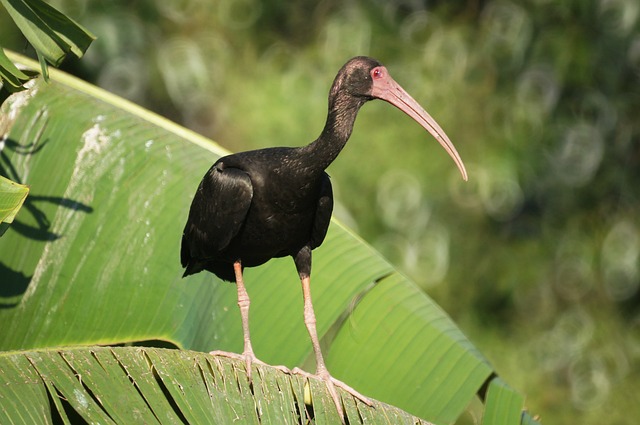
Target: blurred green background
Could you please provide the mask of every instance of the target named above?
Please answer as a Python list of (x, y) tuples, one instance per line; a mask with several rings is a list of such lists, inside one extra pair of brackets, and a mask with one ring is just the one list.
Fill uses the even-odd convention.
[[(303, 145), (316, 138), (325, 122), (328, 89), (338, 69), (350, 57), (363, 54), (382, 60), (396, 80), (444, 127), (468, 167), (469, 182), (464, 184), (450, 158), (431, 137), (402, 113), (379, 101), (364, 106), (349, 144), (329, 170), (338, 202), (335, 215), (352, 227), (427, 291), (454, 319), (509, 383), (527, 396), (527, 407), (546, 423), (631, 424), (640, 416), (640, 89), (640, 4), (635, 0), (424, 1), (410, 0), (260, 2), (256, 0), (109, 1), (99, 2), (61, 0), (49, 2), (99, 37), (82, 60), (65, 63), (64, 69), (210, 137), (232, 151), (277, 145)], [(34, 56), (4, 10), (0, 8), (0, 39), (4, 47)]]

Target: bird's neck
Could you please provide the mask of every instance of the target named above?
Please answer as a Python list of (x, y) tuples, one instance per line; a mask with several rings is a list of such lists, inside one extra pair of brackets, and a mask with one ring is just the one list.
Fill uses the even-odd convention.
[(304, 148), (314, 159), (314, 167), (318, 167), (319, 170), (324, 170), (334, 161), (345, 145), (349, 138), (353, 129), (356, 117), (360, 108), (365, 102), (352, 96), (339, 92), (330, 97), (329, 110), (325, 126), (320, 136), (313, 142)]

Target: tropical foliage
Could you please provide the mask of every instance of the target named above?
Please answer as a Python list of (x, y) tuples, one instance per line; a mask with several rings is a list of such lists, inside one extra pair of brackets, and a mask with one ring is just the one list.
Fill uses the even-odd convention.
[[(183, 279), (176, 251), (192, 193), (201, 175), (193, 170), (205, 170), (223, 151), (217, 145), (148, 111), (76, 79), (51, 70), (51, 82), (35, 79), (31, 88), (8, 97), (0, 109), (9, 118), (3, 167), (16, 181), (28, 180), (33, 190), (24, 207), (27, 213), (17, 218), (0, 246), (3, 279), (0, 320), (11, 325), (0, 331), (1, 364), (10, 385), (4, 389), (4, 399), (27, 399), (34, 391), (44, 403), (33, 407), (30, 414), (47, 413), (53, 419), (69, 414), (67, 405), (89, 423), (105, 415), (115, 420), (125, 378), (121, 373), (148, 357), (157, 359), (144, 374), (154, 373), (163, 361), (167, 370), (183, 370), (185, 364), (167, 351), (121, 351), (90, 349), (62, 351), (57, 347), (97, 345), (160, 345), (203, 351), (215, 348), (238, 352), (243, 347), (233, 289), (205, 273)], [(334, 373), (361, 391), (435, 423), (451, 423), (459, 417), (478, 391), (495, 377), (490, 366), (440, 308), (366, 244), (338, 223), (333, 224), (323, 248), (317, 252), (313, 285), (319, 332), (329, 349), (328, 362)], [(290, 367), (305, 364), (312, 354), (302, 322), (302, 305), (290, 259), (283, 259), (246, 272), (247, 285), (254, 300), (252, 328), (255, 349), (265, 361)], [(213, 360), (196, 353), (186, 353), (198, 382), (172, 381), (203, 391), (208, 379), (245, 382), (247, 377), (230, 370), (221, 377), (210, 375)], [(173, 406), (169, 414), (189, 416), (191, 409), (180, 404), (164, 380), (153, 379), (149, 387), (134, 390), (164, 406)], [(312, 384), (314, 420), (326, 414), (329, 422), (337, 420), (331, 404), (320, 401), (327, 395)], [(523, 402), (504, 402), (488, 393), (493, 411), (517, 412), (508, 423), (520, 423)], [(305, 422), (300, 396), (295, 401), (280, 400), (273, 409), (284, 409), (294, 422)], [(285, 385), (270, 377), (264, 390), (303, 385), (300, 379), (287, 378)], [(375, 413), (353, 413), (368, 408), (353, 405), (351, 424), (370, 415), (385, 417), (386, 407)], [(241, 403), (261, 403), (259, 394), (245, 392)], [(20, 403), (5, 409), (8, 418), (21, 417)], [(100, 387), (88, 380), (99, 378), (92, 368), (105, 369)], [(168, 390), (178, 408), (163, 398)], [(138, 374), (129, 375), (133, 384), (140, 382)], [(31, 364), (30, 373), (15, 365)], [(130, 360), (119, 360), (118, 354), (134, 357)], [(80, 390), (84, 397), (68, 397)], [(29, 62), (12, 55), (23, 66)], [(243, 421), (250, 417), (236, 412)]]
[[(358, 2), (260, 2), (256, 0), (96, 2), (57, 0), (54, 5), (91, 29), (99, 37), (82, 60), (65, 62), (63, 68), (220, 142), (233, 151), (272, 145), (301, 145), (319, 134), (326, 111), (326, 93), (337, 68), (352, 55), (367, 54), (382, 60), (394, 76), (439, 121), (458, 148), (470, 171), (470, 181), (462, 185), (445, 154), (405, 117), (383, 105), (367, 104), (359, 118), (351, 141), (330, 169), (339, 204), (335, 214), (443, 306), (508, 383), (526, 393), (526, 405), (549, 423), (635, 423), (640, 403), (638, 394), (640, 253), (638, 127), (640, 59), (640, 11), (635, 0), (512, 1), (508, 0), (427, 2), (410, 0)], [(0, 7), (0, 39), (3, 45), (36, 57), (8, 16)], [(480, 415), (464, 413), (470, 424)]]

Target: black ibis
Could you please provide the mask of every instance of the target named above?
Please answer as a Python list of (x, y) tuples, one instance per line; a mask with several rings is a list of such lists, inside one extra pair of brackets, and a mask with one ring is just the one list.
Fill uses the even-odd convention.
[(181, 242), (181, 264), (185, 268), (184, 277), (207, 269), (224, 281), (236, 282), (244, 335), (244, 350), (242, 355), (219, 352), (211, 353), (243, 358), (250, 378), (252, 362), (261, 363), (253, 353), (249, 329), (249, 309), (250, 301), (243, 282), (243, 268), (258, 266), (276, 257), (292, 256), (301, 281), (304, 304), (304, 321), (310, 336), (316, 359), (316, 377), (325, 381), (342, 418), (342, 407), (334, 386), (344, 388), (360, 400), (370, 404), (367, 399), (329, 374), (320, 348), (310, 290), (312, 250), (321, 245), (327, 232), (333, 207), (332, 186), (325, 169), (336, 159), (350, 137), (358, 111), (366, 102), (375, 99), (385, 100), (405, 112), (433, 135), (454, 160), (465, 181), (467, 176), (463, 163), (454, 146), (439, 125), (414, 99), (391, 78), (387, 70), (380, 62), (368, 57), (355, 57), (348, 61), (339, 71), (330, 90), (326, 123), (319, 137), (310, 144), (300, 147), (273, 147), (232, 154), (221, 158), (207, 171), (199, 185), (193, 199)]

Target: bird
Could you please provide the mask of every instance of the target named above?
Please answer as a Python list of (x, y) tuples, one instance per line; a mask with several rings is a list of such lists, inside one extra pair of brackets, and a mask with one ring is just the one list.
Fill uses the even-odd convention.
[(329, 374), (319, 343), (311, 294), (312, 251), (323, 243), (329, 226), (334, 203), (330, 178), (325, 170), (337, 157), (349, 139), (359, 110), (366, 102), (376, 99), (384, 100), (409, 115), (433, 136), (451, 156), (465, 181), (468, 177), (465, 167), (453, 144), (439, 125), (390, 75), (386, 67), (372, 57), (358, 56), (347, 61), (336, 75), (329, 93), (326, 123), (318, 138), (306, 145), (294, 147), (271, 147), (231, 154), (218, 159), (205, 174), (198, 186), (191, 204), (181, 243), (181, 262), (185, 277), (206, 270), (224, 281), (235, 282), (243, 329), (244, 347), (242, 355), (213, 350), (211, 354), (240, 358), (245, 361), (247, 374), (251, 382), (251, 364), (264, 364), (255, 356), (251, 343), (249, 324), (249, 299), (242, 274), (245, 267), (257, 267), (277, 257), (292, 257), (301, 283), (304, 307), (303, 319), (311, 340), (316, 362), (316, 374), (309, 374), (296, 368), (292, 372), (321, 379), (325, 383), (344, 423), (343, 409), (335, 387), (342, 388), (364, 403), (371, 405), (371, 400)]

